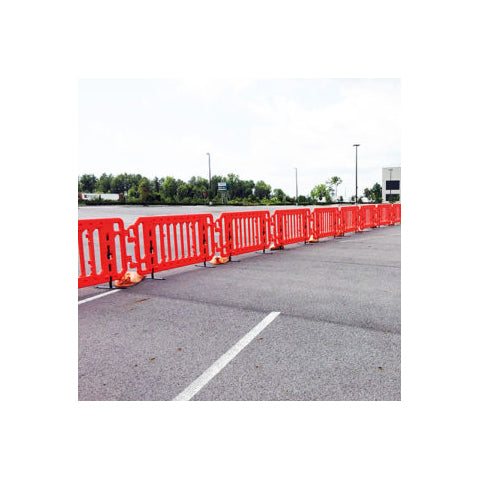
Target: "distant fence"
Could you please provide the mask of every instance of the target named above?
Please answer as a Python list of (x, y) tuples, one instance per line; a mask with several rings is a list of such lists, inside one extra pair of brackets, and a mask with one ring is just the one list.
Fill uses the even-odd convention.
[(79, 275), (78, 288), (106, 283), (112, 287), (112, 282), (121, 278), (130, 269), (144, 275), (179, 267), (210, 261), (216, 255), (229, 258), (233, 256), (266, 249), (270, 247), (282, 248), (289, 244), (337, 236), (401, 222), (401, 204), (380, 204), (359, 206), (308, 208), (278, 210), (271, 214), (267, 211), (232, 212), (222, 213), (215, 222), (211, 214), (180, 215), (140, 217), (127, 229), (120, 218), (78, 220)]

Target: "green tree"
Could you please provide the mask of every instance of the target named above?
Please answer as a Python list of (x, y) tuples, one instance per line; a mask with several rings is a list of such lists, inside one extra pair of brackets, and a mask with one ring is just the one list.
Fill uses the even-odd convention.
[(370, 189), (366, 188), (364, 190), (364, 196), (370, 201), (372, 200), (373, 196), (372, 191)]
[(336, 176), (332, 176), (330, 180), (328, 182), (327, 180), (327, 185), (329, 185), (332, 187), (332, 191), (334, 186), (335, 188), (335, 199), (337, 199), (337, 192), (338, 184), (339, 186), (342, 182), (342, 180), (340, 177)]
[(283, 202), (286, 197), (286, 195), (283, 191), (283, 190), (278, 188), (273, 190), (273, 196), (277, 201), (282, 202)]
[(321, 185), (316, 185), (311, 191), (310, 196), (314, 199), (318, 201), (321, 201), (324, 197), (326, 202), (330, 202), (331, 200), (332, 187), (324, 184), (319, 184)]
[(102, 173), (100, 177), (97, 182), (97, 188), (99, 192), (104, 193), (109, 193), (111, 190), (111, 186), (113, 179), (113, 175), (111, 174), (107, 175), (106, 173)]
[(382, 188), (379, 183), (375, 183), (371, 190), (372, 198), (373, 199), (375, 203), (382, 203)]
[(97, 178), (92, 174), (83, 174), (80, 179), (79, 183), (80, 183), (81, 192), (92, 193), (96, 190), (97, 181)]
[(255, 182), (252, 180), (245, 180), (247, 181), (242, 181), (243, 185), (243, 198), (247, 198), (251, 195), (253, 195), (253, 190), (255, 187)]
[(237, 174), (229, 173), (227, 176), (227, 181), (229, 185), (228, 192), (229, 198), (234, 198), (241, 197), (242, 191), (242, 187), (240, 179), (238, 175)]
[(168, 199), (173, 200), (174, 200), (177, 192), (177, 185), (176, 181), (173, 177), (167, 176), (164, 181), (162, 185), (165, 195)]
[(177, 188), (177, 196), (179, 201), (181, 201), (185, 199), (190, 197), (191, 189), (190, 185), (189, 185), (185, 183), (181, 183)]
[(270, 198), (271, 190), (271, 186), (267, 184), (262, 180), (259, 180), (255, 185), (255, 196), (260, 199), (260, 200), (265, 198), (268, 199)]
[(130, 174), (124, 173), (120, 174), (113, 178), (110, 189), (112, 193), (123, 193), (126, 191), (128, 192), (132, 187), (136, 190), (138, 190), (139, 185), (142, 180), (142, 176), (138, 174)]
[(152, 183), (154, 193), (160, 193), (161, 183), (157, 176), (155, 176)]
[(152, 195), (152, 187), (151, 183), (147, 178), (143, 178), (140, 183), (138, 189), (139, 197), (141, 201), (145, 203), (151, 200)]

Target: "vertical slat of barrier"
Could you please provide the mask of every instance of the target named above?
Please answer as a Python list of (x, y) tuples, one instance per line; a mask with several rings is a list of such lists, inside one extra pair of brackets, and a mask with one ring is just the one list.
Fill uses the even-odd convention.
[(79, 226), (78, 233), (78, 241), (79, 255), (80, 277), (82, 278), (87, 276), (86, 269), (85, 257), (83, 241), (83, 231)]

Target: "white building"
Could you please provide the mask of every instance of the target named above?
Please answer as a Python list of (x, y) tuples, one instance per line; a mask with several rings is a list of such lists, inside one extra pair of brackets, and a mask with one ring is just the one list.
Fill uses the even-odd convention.
[(401, 200), (401, 167), (383, 167), (382, 170), (382, 198), (384, 203), (390, 201), (391, 196), (395, 198), (397, 202)]
[(81, 199), (88, 200), (96, 199), (113, 200), (118, 200), (120, 199), (120, 195), (115, 193), (116, 194), (110, 193), (81, 193)]

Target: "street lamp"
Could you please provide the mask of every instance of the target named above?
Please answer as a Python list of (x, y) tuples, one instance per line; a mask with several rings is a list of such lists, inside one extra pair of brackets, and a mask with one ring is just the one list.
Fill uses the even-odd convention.
[(357, 184), (358, 176), (357, 172), (358, 156), (358, 146), (359, 148), (360, 144), (355, 144), (353, 145), (356, 149), (356, 154), (355, 173), (355, 204), (357, 204), (358, 198), (358, 188)]
[(208, 155), (209, 172), (209, 188), (211, 191), (211, 177), (210, 160), (210, 153), (206, 153), (206, 155)]

